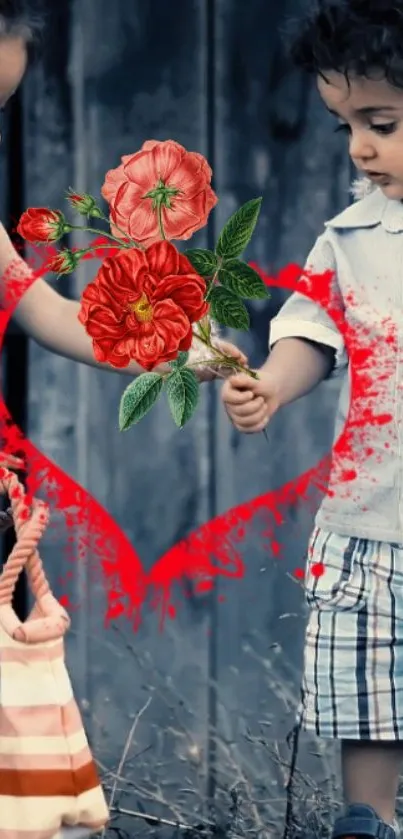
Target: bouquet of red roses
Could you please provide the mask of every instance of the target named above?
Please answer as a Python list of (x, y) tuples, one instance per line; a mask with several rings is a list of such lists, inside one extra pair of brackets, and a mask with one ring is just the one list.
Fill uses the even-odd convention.
[[(172, 242), (178, 240), (189, 240), (195, 232), (205, 226), (210, 212), (218, 200), (211, 186), (212, 171), (202, 154), (188, 151), (175, 141), (147, 141), (139, 152), (122, 157), (120, 166), (107, 173), (101, 193), (109, 206), (109, 217), (105, 215), (92, 195), (69, 192), (67, 196), (70, 205), (82, 216), (107, 222), (110, 232), (93, 227), (69, 224), (62, 211), (31, 207), (21, 216), (18, 233), (30, 243), (56, 242), (74, 230), (84, 230), (102, 237), (110, 246), (95, 277), (82, 292), (79, 319), (92, 340), (94, 356), (98, 362), (122, 368), (135, 361), (146, 371), (134, 379), (125, 390), (120, 403), (119, 425), (125, 431), (145, 416), (165, 390), (174, 422), (181, 428), (190, 419), (198, 403), (199, 383), (194, 371), (198, 365), (246, 370), (239, 361), (225, 354), (214, 345), (214, 324), (244, 330), (249, 328), (249, 315), (243, 300), (268, 298), (267, 288), (258, 274), (240, 258), (251, 238), (260, 212), (261, 198), (247, 202), (226, 222), (214, 249), (190, 249), (180, 252)], [(99, 248), (99, 243), (77, 250), (65, 248), (50, 260), (46, 269), (60, 275), (73, 272), (80, 260)], [(198, 343), (205, 351), (198, 360), (192, 360), (192, 348)], [(155, 371), (156, 367), (166, 363), (166, 372)]]

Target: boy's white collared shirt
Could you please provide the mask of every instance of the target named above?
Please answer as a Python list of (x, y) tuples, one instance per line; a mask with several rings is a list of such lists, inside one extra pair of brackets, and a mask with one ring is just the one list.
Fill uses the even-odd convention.
[[(374, 188), (365, 181), (358, 184), (364, 196), (325, 224), (325, 232), (319, 237), (308, 258), (305, 267), (315, 274), (333, 271), (335, 288), (343, 300), (346, 322), (358, 336), (365, 335), (366, 345), (374, 348), (367, 372), (373, 382), (367, 389), (367, 398), (360, 401), (360, 410), (391, 417), (389, 422), (368, 424), (355, 432), (355, 444), (345, 456), (344, 473), (355, 477), (347, 481), (340, 481), (340, 458), (335, 458), (330, 480), (331, 492), (324, 498), (316, 519), (318, 526), (340, 534), (391, 542), (403, 543), (403, 202), (387, 199), (379, 188)], [(300, 337), (332, 347), (335, 351), (335, 366), (332, 374), (343, 378), (336, 420), (335, 441), (345, 426), (349, 411), (351, 371), (342, 336), (325, 310), (302, 294), (293, 293), (270, 324), (270, 346), (282, 338)], [(394, 341), (385, 340), (391, 329)]]

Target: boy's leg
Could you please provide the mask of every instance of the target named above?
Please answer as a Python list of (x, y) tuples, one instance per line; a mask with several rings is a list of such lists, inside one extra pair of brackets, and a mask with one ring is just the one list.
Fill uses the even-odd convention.
[[(347, 809), (335, 822), (334, 839), (344, 837), (383, 836), (387, 839), (395, 836), (395, 805), (403, 753), (403, 546), (345, 537), (316, 528), (310, 541), (305, 585), (310, 614), (306, 633), (304, 674), (301, 707), (301, 719), (303, 727), (326, 739), (341, 740), (342, 752), (343, 788)], [(325, 573), (318, 579), (313, 570), (313, 563), (324, 563)]]
[(356, 803), (367, 804), (373, 808), (381, 819), (390, 824), (395, 820), (395, 806), (400, 772), (403, 762), (403, 743), (394, 741), (389, 742), (349, 741), (345, 739), (342, 743), (342, 773), (344, 797), (347, 804)]

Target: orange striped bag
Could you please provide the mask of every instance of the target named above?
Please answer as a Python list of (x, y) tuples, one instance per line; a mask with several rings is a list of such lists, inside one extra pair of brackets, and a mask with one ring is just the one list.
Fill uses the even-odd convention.
[[(24, 489), (15, 474), (1, 464), (16, 467), (17, 461), (0, 454), (0, 493), (9, 495), (17, 541), (0, 576), (0, 839), (55, 839), (65, 834), (65, 829), (80, 826), (97, 830), (108, 822), (108, 809), (90, 751), (65, 664), (63, 637), (70, 624), (69, 616), (51, 593), (37, 548), (48, 522), (48, 508), (36, 499), (28, 508)], [(12, 598), (17, 580), (24, 567), (26, 571), (30, 588), (35, 600), (34, 608), (25, 622), (19, 620), (12, 607)]]

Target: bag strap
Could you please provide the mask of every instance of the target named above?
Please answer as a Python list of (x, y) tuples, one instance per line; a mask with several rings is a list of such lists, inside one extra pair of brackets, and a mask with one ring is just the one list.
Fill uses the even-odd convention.
[[(30, 643), (60, 638), (64, 635), (70, 624), (69, 617), (53, 595), (38, 551), (38, 544), (45, 532), (49, 521), (49, 509), (44, 502), (34, 499), (31, 508), (28, 504), (24, 487), (8, 466), (20, 469), (21, 461), (0, 452), (0, 494), (7, 494), (10, 500), (12, 517), (16, 534), (16, 542), (3, 568), (0, 578), (0, 624), (8, 635), (15, 640)], [(26, 622), (21, 622), (13, 609), (12, 602), (17, 581), (24, 568), (27, 574), (29, 586), (35, 600), (35, 606)]]

